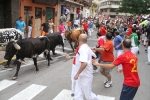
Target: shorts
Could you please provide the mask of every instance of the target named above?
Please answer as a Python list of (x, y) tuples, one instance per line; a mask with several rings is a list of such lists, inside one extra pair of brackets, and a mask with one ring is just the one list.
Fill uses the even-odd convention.
[(120, 97), (120, 100), (133, 100), (134, 97), (138, 89), (138, 87), (131, 87), (124, 84), (123, 85), (123, 86)]
[[(100, 70), (102, 70), (107, 73), (111, 72), (113, 70), (104, 68), (101, 67)], [(113, 62), (107, 62), (101, 61), (102, 64), (111, 64)]]
[(42, 32), (42, 36), (46, 35), (47, 34), (49, 33), (44, 31)]

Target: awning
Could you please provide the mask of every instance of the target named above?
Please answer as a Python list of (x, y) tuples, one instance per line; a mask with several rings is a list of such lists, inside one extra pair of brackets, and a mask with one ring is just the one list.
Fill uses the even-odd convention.
[(84, 5), (77, 2), (76, 2), (69, 0), (65, 0), (65, 2), (67, 2), (81, 6), (85, 6)]
[(51, 6), (56, 6), (57, 3), (58, 5), (58, 0), (33, 0), (33, 3), (41, 4)]

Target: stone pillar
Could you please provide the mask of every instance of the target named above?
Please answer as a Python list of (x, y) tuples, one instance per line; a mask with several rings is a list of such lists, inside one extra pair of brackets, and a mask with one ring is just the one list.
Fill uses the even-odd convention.
[(11, 0), (11, 27), (14, 27), (15, 25), (16, 19), (17, 21), (20, 16), (20, 0)]

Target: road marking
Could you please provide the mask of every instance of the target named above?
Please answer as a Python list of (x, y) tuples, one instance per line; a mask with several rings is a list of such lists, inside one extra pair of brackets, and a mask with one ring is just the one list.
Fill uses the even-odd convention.
[(98, 98), (101, 100), (115, 100), (115, 97), (104, 96), (102, 95), (98, 95)]
[[(66, 47), (63, 48), (66, 50), (72, 51), (72, 48)], [(62, 47), (56, 47), (56, 49), (62, 49)]]
[(73, 100), (73, 97), (71, 97), (71, 93), (73, 93), (69, 90), (64, 89), (52, 100)]
[(39, 85), (33, 84), (31, 85), (17, 94), (9, 99), (10, 100), (31, 100), (33, 98), (45, 89), (47, 86), (45, 86)]
[(6, 80), (2, 80), (0, 83), (0, 91), (1, 91), (10, 86), (16, 83), (17, 81)]
[[(72, 94), (71, 90), (68, 90), (64, 89), (52, 100), (73, 100), (73, 97), (71, 97), (71, 92)], [(115, 100), (115, 97), (113, 97), (105, 96), (101, 95), (96, 96), (101, 100)]]

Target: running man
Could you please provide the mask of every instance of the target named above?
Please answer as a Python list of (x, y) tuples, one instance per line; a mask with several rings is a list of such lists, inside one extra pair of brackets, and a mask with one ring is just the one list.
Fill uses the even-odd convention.
[(137, 28), (133, 27), (132, 30), (133, 33), (131, 34), (129, 38), (131, 39), (131, 52), (136, 55), (137, 55), (139, 50), (138, 43), (138, 36), (136, 32)]
[(124, 53), (117, 58), (112, 64), (101, 64), (93, 60), (93, 65), (98, 66), (100, 66), (104, 68), (112, 69), (117, 66), (121, 64), (122, 64), (123, 68), (123, 71), (122, 69), (124, 76), (124, 81), (120, 97), (120, 100), (133, 100), (134, 97), (137, 91), (139, 86), (140, 86), (140, 80), (138, 74), (137, 68), (137, 64), (138, 60), (136, 56), (130, 51), (131, 43), (130, 39), (125, 39), (123, 42)]

